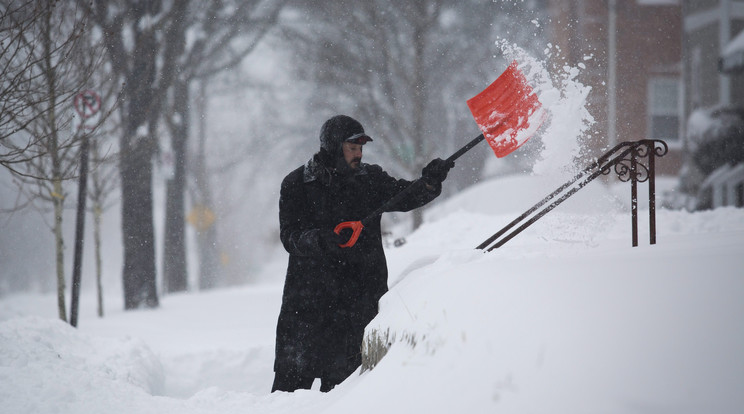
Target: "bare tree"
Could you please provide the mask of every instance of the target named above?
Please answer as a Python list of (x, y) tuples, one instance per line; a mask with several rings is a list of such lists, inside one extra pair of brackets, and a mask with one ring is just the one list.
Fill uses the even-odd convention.
[(119, 107), (123, 126), (119, 142), (120, 155), (119, 160), (122, 195), (122, 226), (124, 253), (123, 283), (126, 309), (158, 306), (155, 257), (152, 186), (153, 167), (151, 162), (157, 147), (156, 133), (166, 95), (176, 76), (177, 59), (182, 56), (186, 42), (187, 13), (191, 2), (187, 0), (171, 2), (156, 0), (146, 2), (134, 0), (78, 0), (78, 4), (89, 11), (96, 26), (100, 28), (104, 39), (108, 60), (114, 75), (124, 83), (122, 103)]
[[(164, 283), (168, 292), (187, 290), (187, 279), (184, 218), (187, 151), (190, 132), (190, 107), (193, 102), (198, 109), (201, 132), (206, 118), (206, 82), (220, 73), (238, 66), (256, 47), (270, 29), (276, 24), (279, 14), (286, 0), (263, 1), (234, 1), (204, 1), (189, 11), (188, 32), (194, 34), (195, 41), (188, 45), (176, 69), (179, 76), (175, 79), (167, 111), (167, 125), (171, 138), (174, 166), (174, 174), (167, 187), (164, 253)], [(196, 228), (200, 255), (199, 288), (204, 289), (214, 287), (219, 280), (217, 254), (216, 227), (201, 217)], [(211, 191), (203, 160), (204, 156), (206, 135), (201, 133), (193, 172), (196, 178), (194, 214), (213, 214)], [(192, 99), (191, 86), (195, 81), (199, 81), (199, 93), (196, 99)]]
[[(120, 170), (122, 190), (122, 223), (124, 239), (124, 272), (125, 308), (130, 309), (142, 306), (156, 307), (157, 301), (151, 178), (152, 174), (151, 158), (157, 151), (157, 127), (167, 105), (168, 92), (172, 91), (175, 98), (166, 119), (174, 137), (174, 150), (185, 151), (185, 138), (188, 134), (189, 82), (195, 78), (205, 77), (238, 63), (254, 46), (246, 46), (234, 42), (252, 23), (249, 18), (264, 8), (266, 2), (214, 1), (197, 3), (185, 0), (180, 2), (120, 0), (97, 0), (90, 3), (78, 0), (78, 4), (89, 7), (97, 26), (102, 29), (110, 62), (114, 71), (124, 82), (124, 103), (121, 107), (124, 126), (120, 143)], [(183, 215), (183, 181), (185, 156), (176, 156), (176, 177), (169, 189), (169, 198), (172, 202), (169, 222), (181, 222)], [(176, 250), (172, 249), (173, 241), (167, 242), (166, 258), (176, 258), (166, 265), (166, 272), (185, 276), (185, 256), (178, 244), (183, 240), (181, 223), (180, 228), (166, 230), (166, 234), (176, 234)], [(182, 280), (166, 279), (166, 288), (182, 289)], [(190, 43), (186, 43), (186, 34), (191, 26)]]
[[(97, 313), (100, 318), (104, 316), (102, 273), (102, 265), (103, 261), (101, 249), (102, 219), (103, 213), (111, 207), (110, 195), (115, 191), (119, 189), (118, 170), (116, 166), (119, 154), (112, 149), (112, 145), (108, 145), (102, 142), (102, 137), (113, 135), (119, 125), (115, 124), (104, 131), (97, 129), (90, 143), (90, 149), (92, 169), (90, 175), (91, 179), (89, 185), (88, 196), (91, 202), (90, 212), (93, 216), (94, 225), (93, 227), (96, 288), (97, 296)], [(112, 96), (114, 91), (109, 91), (108, 96)]]
[[(62, 232), (62, 220), (66, 195), (63, 182), (74, 177), (77, 171), (77, 148), (82, 136), (72, 129), (72, 97), (82, 90), (98, 62), (92, 42), (84, 31), (86, 16), (73, 3), (38, 1), (23, 2), (19, 8), (14, 8), (19, 2), (4, 2), (2, 6), (8, 23), (15, 31), (11, 31), (12, 49), (3, 48), (3, 67), (18, 70), (7, 83), (11, 104), (3, 110), (3, 127), (8, 135), (3, 137), (3, 147), (8, 150), (3, 156), (4, 165), (17, 176), (21, 191), (30, 202), (42, 209), (51, 203), (54, 218), (51, 226), (55, 235), (56, 267), (58, 294), (58, 312), (60, 319), (67, 320), (65, 305), (64, 239)], [(30, 22), (25, 21), (29, 15), (34, 19)]]

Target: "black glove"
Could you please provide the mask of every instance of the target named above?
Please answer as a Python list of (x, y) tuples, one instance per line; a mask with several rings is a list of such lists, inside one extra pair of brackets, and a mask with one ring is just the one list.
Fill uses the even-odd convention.
[(320, 243), (321, 247), (325, 252), (333, 254), (340, 254), (344, 249), (339, 246), (345, 243), (351, 238), (351, 229), (342, 229), (341, 234), (337, 234), (332, 230), (320, 230), (319, 233)]
[(438, 158), (433, 160), (426, 166), (422, 169), (422, 176), (428, 185), (437, 185), (442, 183), (446, 178), (450, 169), (455, 166), (454, 161), (449, 161)]

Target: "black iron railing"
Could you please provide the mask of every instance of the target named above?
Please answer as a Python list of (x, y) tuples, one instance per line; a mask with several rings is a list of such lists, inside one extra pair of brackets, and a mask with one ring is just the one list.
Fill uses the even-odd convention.
[(650, 244), (656, 244), (655, 191), (655, 158), (663, 156), (668, 152), (667, 144), (660, 140), (640, 140), (620, 143), (606, 153), (571, 179), (478, 246), (477, 249), (486, 249), (490, 251), (501, 246), (538, 220), (589, 183), (601, 175), (607, 175), (614, 171), (622, 182), (631, 181), (632, 246), (638, 246), (638, 183), (648, 181)]

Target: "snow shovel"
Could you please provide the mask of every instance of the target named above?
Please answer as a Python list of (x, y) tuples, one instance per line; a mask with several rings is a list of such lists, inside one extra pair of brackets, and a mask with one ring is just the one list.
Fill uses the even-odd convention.
[[(535, 93), (522, 72), (518, 69), (516, 59), (507, 68), (496, 80), (480, 93), (466, 102), (482, 133), (450, 156), (446, 161), (454, 161), (481, 141), (487, 140), (497, 157), (502, 158), (514, 151), (527, 141), (540, 127), (545, 117), (545, 113)], [(352, 234), (349, 240), (339, 246), (343, 248), (352, 247), (358, 239), (362, 230), (369, 221), (382, 214), (409, 194), (423, 180), (419, 179), (387, 201), (377, 209), (360, 221), (348, 221), (340, 223), (334, 228), (334, 232), (339, 235), (343, 229), (352, 229)]]

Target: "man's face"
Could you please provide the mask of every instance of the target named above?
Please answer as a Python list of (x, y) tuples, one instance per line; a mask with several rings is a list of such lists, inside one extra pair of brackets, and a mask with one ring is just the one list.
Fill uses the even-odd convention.
[(362, 159), (362, 150), (363, 144), (359, 144), (350, 142), (344, 142), (342, 145), (344, 159), (350, 168), (354, 169), (358, 168), (360, 163)]

